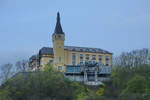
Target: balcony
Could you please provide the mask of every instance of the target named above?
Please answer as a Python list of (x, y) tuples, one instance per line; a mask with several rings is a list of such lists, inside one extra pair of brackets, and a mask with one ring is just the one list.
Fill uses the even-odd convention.
[(81, 71), (80, 66), (66, 66), (66, 73), (81, 73)]
[(111, 72), (111, 67), (109, 66), (102, 66), (98, 68), (100, 69), (99, 70), (98, 73), (101, 74), (111, 74), (112, 70)]

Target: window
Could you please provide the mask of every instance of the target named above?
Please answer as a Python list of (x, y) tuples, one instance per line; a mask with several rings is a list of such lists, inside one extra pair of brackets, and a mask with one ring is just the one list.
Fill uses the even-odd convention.
[(53, 61), (54, 60), (49, 60), (49, 64), (50, 62), (52, 65)]
[(89, 60), (89, 54), (86, 54), (86, 60)]
[(105, 58), (106, 66), (109, 66), (109, 56), (106, 56)]
[(81, 71), (80, 67), (73, 67), (67, 66), (66, 68), (66, 72), (77, 73), (81, 72)]
[(109, 66), (109, 60), (106, 60), (106, 66)]
[(102, 56), (99, 55), (98, 58), (99, 62), (100, 61), (102, 60)]
[(80, 64), (83, 64), (83, 54), (80, 54)]
[(75, 65), (76, 63), (76, 54), (74, 53), (72, 53), (72, 65)]
[(107, 56), (106, 55), (105, 60), (109, 60), (109, 56)]
[(92, 60), (96, 60), (96, 55), (92, 55)]
[(80, 54), (80, 59), (83, 59), (83, 54)]
[(95, 64), (97, 62), (93, 60), (92, 63), (93, 64)]
[(58, 38), (61, 38), (61, 35), (58, 35)]
[(102, 56), (100, 55), (98, 56), (99, 64), (102, 64)]
[(74, 72), (74, 67), (71, 67), (67, 66), (66, 68), (66, 72)]
[(58, 66), (58, 70), (62, 70), (62, 66)]
[(80, 64), (83, 64), (83, 59), (80, 59)]
[(59, 63), (61, 63), (61, 57), (59, 57)]

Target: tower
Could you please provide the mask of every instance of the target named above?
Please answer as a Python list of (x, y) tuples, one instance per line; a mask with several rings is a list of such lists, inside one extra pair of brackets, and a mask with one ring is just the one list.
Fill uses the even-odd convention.
[(52, 36), (53, 45), (54, 59), (54, 66), (57, 70), (61, 71), (65, 71), (64, 60), (64, 47), (65, 35), (62, 29), (60, 21), (60, 15), (58, 11), (57, 16), (57, 21), (56, 26), (54, 32)]

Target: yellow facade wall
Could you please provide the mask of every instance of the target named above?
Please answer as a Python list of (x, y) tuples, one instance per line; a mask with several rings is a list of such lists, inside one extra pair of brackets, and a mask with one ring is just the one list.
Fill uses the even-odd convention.
[[(108, 54), (94, 53), (82, 52), (78, 52), (66, 50), (64, 50), (64, 59), (61, 61), (64, 61), (64, 63), (58, 63), (57, 62), (57, 66), (62, 66), (62, 65), (63, 64), (63, 67), (65, 65), (72, 65), (72, 54), (75, 53), (76, 55), (76, 65), (80, 63), (80, 54), (83, 54), (83, 62), (87, 60), (86, 59), (85, 55), (88, 54), (89, 54), (89, 60), (92, 60), (92, 55), (96, 55), (96, 60), (94, 61), (98, 62), (99, 60), (98, 61), (98, 56), (102, 56), (102, 64), (105, 65), (106, 65), (106, 62), (105, 57), (108, 56), (109, 58), (109, 65), (112, 66), (112, 54)], [(52, 55), (48, 56), (47, 55), (43, 55), (41, 58), (40, 63), (41, 61), (41, 66), (45, 65), (46, 64), (52, 60), (54, 61), (54, 57)], [(65, 67), (62, 69), (65, 70)]]
[(50, 60), (54, 60), (53, 55), (42, 55), (40, 61), (40, 66), (44, 66), (46, 64), (50, 62)]
[(96, 60), (94, 61), (98, 62), (99, 60), (98, 61), (98, 56), (102, 56), (102, 64), (105, 65), (106, 65), (105, 57), (108, 56), (109, 58), (109, 65), (112, 66), (112, 54), (107, 54), (97, 53), (83, 52), (79, 52), (73, 51), (65, 50), (65, 64), (68, 65), (72, 65), (72, 54), (75, 53), (76, 57), (76, 65), (80, 63), (80, 54), (83, 54), (83, 62), (87, 60), (86, 59), (85, 55), (88, 54), (89, 54), (89, 60), (92, 60), (92, 55), (95, 55), (96, 56)]

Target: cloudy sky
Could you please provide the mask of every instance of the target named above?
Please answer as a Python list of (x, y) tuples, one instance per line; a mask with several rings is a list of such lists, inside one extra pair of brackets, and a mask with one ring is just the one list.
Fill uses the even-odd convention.
[(55, 26), (56, 22), (56, 14), (58, 10), (61, 15), (61, 21), (63, 29), (66, 35), (65, 45), (92, 47), (102, 48), (114, 53), (114, 56), (119, 54), (124, 51), (130, 51), (134, 49), (150, 48), (150, 0), (0, 0), (0, 64), (8, 62), (13, 62), (20, 59), (27, 59), (31, 55), (37, 53), (40, 48), (45, 46), (48, 47), (52, 47), (52, 38), (51, 36), (54, 31)]

